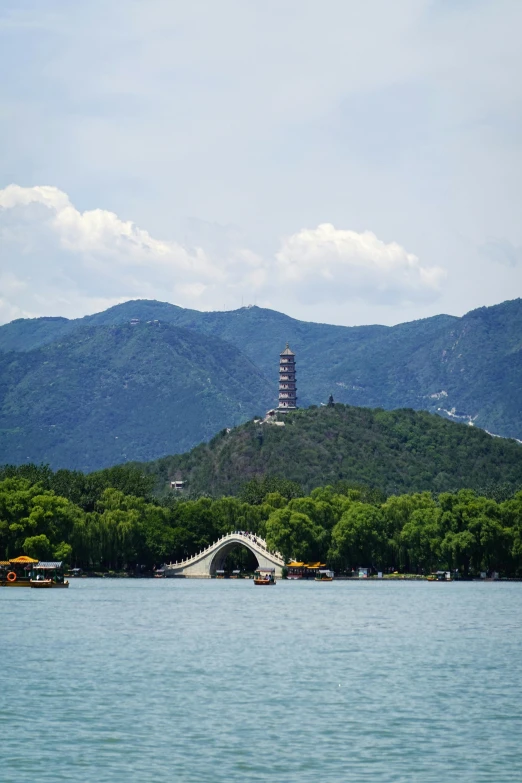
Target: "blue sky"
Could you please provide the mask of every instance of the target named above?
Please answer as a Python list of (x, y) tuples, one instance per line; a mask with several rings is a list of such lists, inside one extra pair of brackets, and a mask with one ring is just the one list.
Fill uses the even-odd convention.
[(155, 298), (198, 309), (232, 309), (253, 302), (305, 319), (347, 324), (395, 323), (445, 312), (454, 314), (522, 295), (521, 177), (522, 3), (511, 0), (393, 0), (282, 0), (144, 1), (29, 2), (0, 0), (0, 249), (0, 322), (35, 315), (82, 315), (130, 298)]

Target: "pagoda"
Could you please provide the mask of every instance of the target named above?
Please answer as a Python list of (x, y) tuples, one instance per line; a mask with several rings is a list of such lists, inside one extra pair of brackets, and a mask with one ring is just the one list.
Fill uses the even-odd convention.
[(295, 410), (297, 407), (296, 384), (295, 355), (291, 350), (287, 342), (285, 350), (280, 354), (279, 379), (279, 401), (277, 411), (283, 413), (289, 410)]

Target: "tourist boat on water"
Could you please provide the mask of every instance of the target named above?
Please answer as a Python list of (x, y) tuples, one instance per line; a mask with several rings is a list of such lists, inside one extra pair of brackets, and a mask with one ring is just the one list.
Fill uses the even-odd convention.
[(33, 572), (34, 566), (38, 564), (38, 560), (25, 556), (21, 556), (9, 560), (0, 562), (0, 586), (17, 587), (30, 587), (30, 582)]
[(30, 584), (31, 588), (53, 588), (53, 583), (52, 579), (48, 578), (44, 578), (43, 576), (37, 575), (36, 579), (30, 579)]
[(439, 570), (428, 575), (427, 580), (430, 581), (452, 581), (452, 576), (450, 571), (445, 571)]
[(69, 582), (64, 577), (63, 563), (61, 561), (43, 562), (24, 555), (10, 560), (0, 562), (0, 586), (14, 587), (59, 588), (69, 588)]
[(317, 582), (329, 582), (333, 581), (334, 572), (327, 569), (319, 569), (314, 579)]
[(254, 578), (254, 585), (272, 585), (276, 584), (275, 577), (275, 568), (260, 568), (255, 571)]
[(38, 588), (47, 587), (56, 588), (69, 588), (69, 581), (64, 578), (63, 567), (62, 561), (54, 561), (44, 562), (40, 561), (33, 569), (35, 573), (33, 578), (31, 578), (31, 588)]
[(308, 579), (315, 579), (319, 571), (326, 568), (326, 564), (318, 562), (308, 562), (308, 563), (297, 561), (291, 561), (286, 565), (287, 573), (287, 580)]

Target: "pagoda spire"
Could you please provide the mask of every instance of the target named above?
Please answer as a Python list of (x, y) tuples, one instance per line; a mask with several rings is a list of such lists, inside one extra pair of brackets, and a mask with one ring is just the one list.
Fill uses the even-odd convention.
[(297, 409), (296, 383), (295, 354), (291, 350), (287, 341), (286, 347), (280, 355), (279, 370), (279, 395), (278, 412), (282, 413)]

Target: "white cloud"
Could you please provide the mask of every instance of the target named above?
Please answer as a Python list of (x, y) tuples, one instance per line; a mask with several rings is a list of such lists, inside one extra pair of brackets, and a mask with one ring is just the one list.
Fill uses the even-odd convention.
[(37, 314), (22, 309), (11, 302), (1, 297), (0, 298), (0, 324), (7, 323), (20, 318), (29, 318), (33, 317)]
[(4, 320), (22, 313), (75, 316), (98, 310), (129, 298), (157, 298), (200, 309), (220, 309), (254, 301), (288, 311), (296, 311), (301, 303), (330, 302), (347, 302), (357, 298), (380, 303), (422, 301), (437, 295), (445, 274), (441, 268), (422, 265), (418, 258), (395, 242), (386, 244), (371, 233), (336, 229), (332, 224), (321, 224), (315, 229), (305, 229), (284, 239), (275, 257), (265, 258), (247, 247), (237, 231), (203, 223), (193, 228), (193, 240), (201, 233), (205, 247), (185, 247), (173, 240), (158, 240), (145, 230), (109, 211), (97, 209), (80, 212), (62, 190), (48, 186), (27, 188), (11, 185), (0, 191), (0, 231), (5, 257), (0, 287), (4, 300), (2, 312)]
[[(153, 295), (201, 307), (234, 306), (256, 299), (307, 318), (336, 319), (342, 322), (396, 321), (443, 312), (459, 312), (520, 294), (522, 283), (522, 230), (520, 221), (522, 52), (519, 41), (522, 4), (514, 0), (395, 0), (337, 0), (246, 3), (242, 0), (128, 3), (121, 0), (75, 4), (58, 0), (24, 3), (8, 0), (0, 16), (0, 64), (9, 77), (0, 83), (2, 182), (54, 182), (59, 188), (13, 189), (3, 197), (15, 202), (1, 236), (10, 256), (41, 289), (88, 291), (93, 298), (105, 287), (107, 297)], [(276, 285), (308, 251), (278, 247), (278, 237), (326, 223), (360, 232), (369, 226), (388, 248), (393, 238), (420, 262), (411, 266), (399, 252), (398, 266), (379, 266), (380, 251), (368, 258), (362, 248), (341, 249), (337, 262), (312, 264), (284, 292)], [(179, 226), (192, 214), (214, 224), (238, 224), (249, 239), (223, 249), (187, 241)], [(451, 271), (451, 281), (435, 301), (441, 263)], [(276, 248), (284, 259), (275, 267), (272, 260)], [(505, 238), (506, 245), (488, 243), (488, 237)], [(254, 263), (248, 262), (246, 247), (254, 251)], [(75, 208), (65, 193), (75, 193)], [(89, 209), (102, 204), (112, 211)]]
[(222, 301), (222, 288), (234, 288), (238, 282), (255, 271), (263, 261), (249, 250), (237, 247), (223, 257), (218, 254), (211, 255), (198, 246), (186, 247), (175, 241), (159, 239), (130, 221), (121, 219), (115, 212), (102, 209), (79, 211), (64, 191), (52, 186), (23, 187), (13, 184), (0, 191), (0, 231), (3, 276), (0, 280), (0, 291), (5, 298), (16, 303), (13, 311), (3, 304), (3, 321), (26, 312), (41, 315), (61, 314), (69, 316), (90, 312), (129, 298), (142, 297), (165, 299), (189, 306), (212, 307), (217, 290), (221, 289), (217, 300)]
[(0, 206), (6, 209), (11, 209), (20, 205), (28, 205), (34, 203), (39, 203), (58, 212), (70, 206), (70, 202), (68, 196), (57, 188), (50, 186), (36, 186), (27, 188), (12, 184), (0, 191)]
[(97, 256), (108, 257), (124, 265), (158, 265), (175, 268), (177, 272), (202, 275), (211, 278), (219, 278), (219, 272), (208, 260), (203, 252), (197, 249), (191, 253), (175, 242), (167, 242), (152, 238), (148, 232), (137, 227), (130, 221), (123, 221), (115, 213), (100, 209), (80, 212), (71, 203), (67, 194), (55, 187), (47, 186), (24, 187), (11, 185), (0, 191), (0, 207), (7, 209), (39, 204), (47, 208), (47, 214), (40, 213), (38, 221), (52, 231), (63, 249), (86, 256)]
[(331, 223), (324, 223), (313, 229), (304, 229), (284, 239), (277, 257), (279, 264), (279, 274), (282, 280), (300, 287), (309, 301), (319, 301), (326, 297), (345, 300), (371, 293), (380, 300), (400, 302), (430, 298), (438, 295), (446, 273), (441, 267), (423, 266), (418, 258), (396, 242), (384, 243), (372, 231), (359, 232), (336, 229)]

